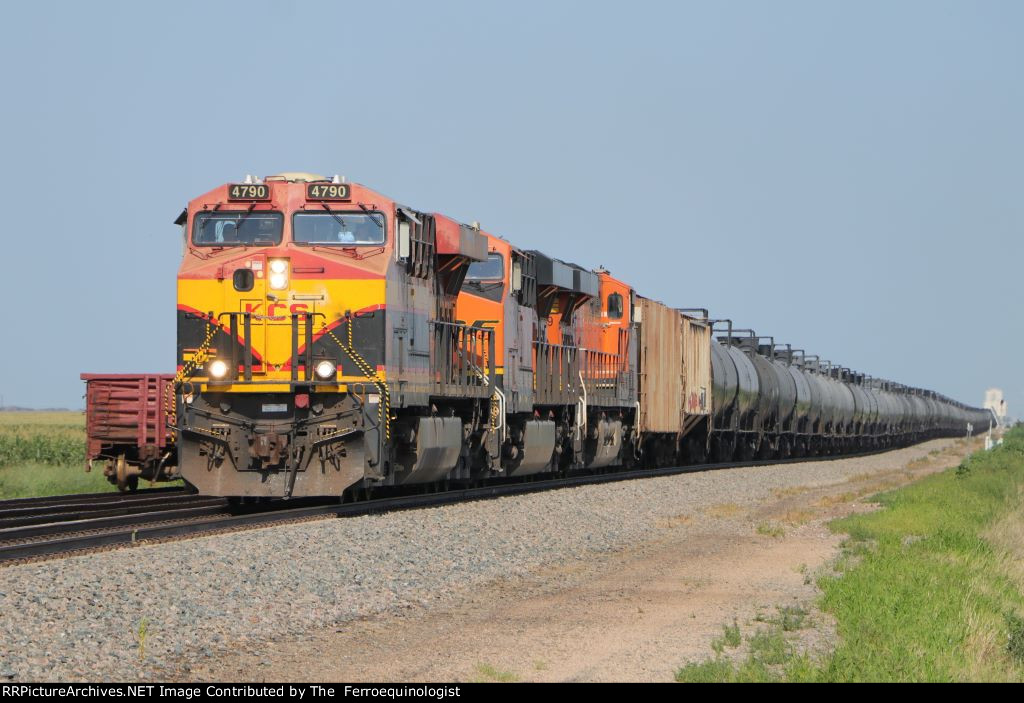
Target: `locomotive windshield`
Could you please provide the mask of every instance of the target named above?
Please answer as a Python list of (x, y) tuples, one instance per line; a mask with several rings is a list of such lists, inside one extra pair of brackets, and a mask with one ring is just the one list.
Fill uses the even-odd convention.
[(296, 213), (293, 219), (293, 241), (298, 244), (340, 246), (365, 245), (382, 245), (385, 240), (384, 216), (380, 213), (360, 212), (326, 212)]
[(466, 275), (466, 280), (471, 281), (499, 281), (503, 279), (503, 260), (501, 255), (496, 253), (490, 253), (485, 261), (471, 263)]
[(237, 246), (267, 246), (279, 244), (282, 238), (283, 218), (282, 213), (272, 212), (255, 212), (247, 211), (222, 211), (197, 213), (194, 219), (192, 242), (198, 246), (222, 247)]

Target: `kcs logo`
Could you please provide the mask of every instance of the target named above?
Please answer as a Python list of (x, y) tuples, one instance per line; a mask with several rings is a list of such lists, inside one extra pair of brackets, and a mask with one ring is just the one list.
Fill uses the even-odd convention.
[(308, 305), (304, 303), (297, 303), (289, 305), (282, 303), (271, 303), (267, 308), (266, 314), (260, 313), (264, 303), (245, 303), (244, 312), (251, 315), (257, 319), (282, 319), (285, 312), (293, 314), (309, 312)]

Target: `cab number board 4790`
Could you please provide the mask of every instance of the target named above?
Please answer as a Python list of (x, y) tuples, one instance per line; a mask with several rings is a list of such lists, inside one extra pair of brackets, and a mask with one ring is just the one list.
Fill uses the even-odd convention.
[(351, 193), (349, 184), (324, 183), (311, 183), (306, 185), (306, 194), (307, 200), (351, 200)]
[(265, 184), (230, 184), (228, 187), (228, 199), (248, 201), (253, 200), (269, 200), (269, 187)]

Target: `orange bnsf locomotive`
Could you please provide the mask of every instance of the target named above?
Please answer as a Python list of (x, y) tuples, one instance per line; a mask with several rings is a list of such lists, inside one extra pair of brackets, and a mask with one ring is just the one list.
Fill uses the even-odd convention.
[[(615, 467), (842, 454), (987, 429), (991, 414), (927, 391), (864, 376), (709, 318), (707, 311), (674, 309), (642, 296), (603, 269), (595, 271), (530, 250), (439, 214), (417, 211), (358, 184), (301, 172), (219, 186), (190, 202), (176, 222), (184, 228), (184, 255), (177, 280), (178, 367), (175, 377), (88, 376), (89, 459), (106, 460), (111, 480), (130, 489), (139, 479), (182, 477), (204, 494), (238, 497), (332, 496), (380, 485), (429, 484)], [(164, 389), (170, 433), (155, 432), (159, 389)], [(139, 417), (135, 434), (125, 431)]]

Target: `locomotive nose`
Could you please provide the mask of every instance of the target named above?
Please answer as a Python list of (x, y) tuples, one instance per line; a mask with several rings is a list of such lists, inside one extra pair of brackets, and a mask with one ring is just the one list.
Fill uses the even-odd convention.
[(180, 449), (188, 480), (203, 493), (214, 495), (283, 497), (338, 495), (363, 477), (367, 456), (365, 442), (367, 415), (358, 399), (347, 393), (309, 394), (305, 409), (284, 393), (270, 397), (263, 394), (227, 399), (220, 393), (197, 394), (183, 410), (183, 440)]

